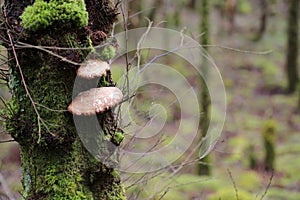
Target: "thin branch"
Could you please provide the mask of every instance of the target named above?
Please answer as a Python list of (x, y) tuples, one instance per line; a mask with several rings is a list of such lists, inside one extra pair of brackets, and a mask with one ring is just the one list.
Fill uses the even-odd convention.
[(227, 50), (234, 51), (240, 53), (244, 53), (258, 55), (265, 55), (269, 54), (273, 52), (273, 50), (262, 51), (258, 51), (244, 50), (231, 47), (220, 45), (216, 45), (210, 44), (208, 45), (200, 45), (203, 47), (215, 47)]
[(25, 48), (32, 48), (36, 49), (49, 53), (49, 54), (59, 58), (63, 61), (74, 65), (80, 65), (80, 63), (72, 62), (74, 61), (68, 60), (68, 59), (53, 52), (49, 50), (43, 48), (39, 46), (35, 46), (30, 44), (28, 44), (21, 42), (17, 42), (20, 44), (25, 45), (20, 47)]
[(121, 11), (123, 20), (124, 24), (123, 22), (123, 27), (125, 31), (125, 41), (126, 39), (125, 46), (126, 51), (125, 55), (126, 69), (126, 76), (125, 74), (126, 78), (128, 94), (126, 95), (130, 96), (130, 92), (129, 77), (129, 61), (128, 63), (129, 57), (127, 49), (128, 51), (128, 34), (127, 17), (125, 16), (125, 12), (123, 7), (121, 4)]
[(274, 170), (272, 170), (272, 172), (267, 186), (263, 194), (260, 199), (260, 200), (264, 200), (263, 199), (266, 195), (271, 185), (274, 175)]
[(44, 125), (52, 136), (56, 136), (52, 133), (51, 133), (47, 127), (47, 126), (40, 116), (39, 112), (38, 111), (34, 101), (28, 89), (24, 76), (23, 72), (19, 63), (19, 62), (15, 49), (14, 44), (11, 37), (10, 32), (11, 31), (7, 30), (7, 34), (9, 38), (10, 43), (13, 53), (16, 63), (17, 68), (18, 66), (19, 71), (22, 81), (26, 94), (30, 100), (34, 110), (37, 116), (38, 124), (38, 131), (39, 137), (37, 142), (39, 143), (41, 138), (41, 122)]
[(227, 171), (229, 175), (229, 176), (234, 188), (236, 196), (236, 200), (239, 200), (238, 191), (237, 187), (232, 175), (231, 171), (228, 169), (227, 170)]
[[(76, 47), (77, 48), (73, 47), (64, 47), (48, 46), (37, 46), (30, 44), (22, 42), (17, 42), (17, 45), (16, 43), (15, 47), (22, 48), (29, 48), (38, 47), (42, 49), (46, 49), (59, 50), (91, 50), (91, 47), (78, 47), (80, 48)], [(106, 43), (99, 45), (93, 48), (97, 49), (108, 45), (112, 43), (110, 42), (106, 42)]]
[(53, 112), (68, 112), (68, 110), (60, 110), (52, 109), (41, 104), (37, 103), (35, 103), (36, 105), (46, 109)]

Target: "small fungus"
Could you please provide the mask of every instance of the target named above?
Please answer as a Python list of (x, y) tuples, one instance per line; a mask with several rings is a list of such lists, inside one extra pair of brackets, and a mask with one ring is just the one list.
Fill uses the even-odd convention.
[(77, 72), (77, 75), (82, 78), (87, 79), (93, 79), (99, 77), (105, 76), (107, 71), (111, 70), (110, 69), (110, 67), (108, 63), (101, 60), (92, 59), (85, 62), (80, 66)]
[(84, 116), (94, 115), (97, 113), (101, 113), (117, 105), (122, 101), (123, 97), (121, 90), (115, 87), (103, 87), (99, 88), (93, 88), (83, 92), (79, 93), (77, 97), (73, 100), (71, 104), (69, 105), (68, 110), (75, 115), (86, 115)]

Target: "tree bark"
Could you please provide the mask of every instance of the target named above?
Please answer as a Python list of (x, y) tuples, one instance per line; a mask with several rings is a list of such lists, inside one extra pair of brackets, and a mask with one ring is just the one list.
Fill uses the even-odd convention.
[[(64, 60), (81, 63), (90, 50), (77, 49), (83, 47), (89, 47), (103, 43), (110, 31), (117, 15), (117, 11), (109, 0), (89, 0), (83, 1), (61, 0), (51, 1), (66, 7), (72, 4), (72, 8), (78, 9), (73, 12), (67, 9), (55, 18), (43, 18), (34, 22), (32, 26), (28, 26), (20, 18), (26, 7), (34, 5), (31, 0), (6, 0), (2, 21), (1, 38), (8, 49), (10, 74), (9, 87), (12, 94), (12, 98), (8, 107), (6, 126), (7, 130), (20, 145), (21, 152), (23, 176), (22, 183), (24, 188), (22, 196), (26, 199), (38, 200), (45, 199), (126, 199), (118, 171), (108, 167), (93, 157), (85, 148), (76, 132), (73, 120), (72, 114), (66, 111), (72, 100), (72, 92), (78, 66)], [(20, 42), (37, 46), (66, 47), (73, 49), (61, 49), (55, 48), (45, 51), (29, 46), (25, 48), (17, 47)], [(116, 125), (115, 119), (108, 124), (102, 122), (113, 115), (110, 110), (99, 116), (99, 122), (108, 128)], [(88, 24), (84, 25), (84, 18), (78, 18), (78, 13), (83, 13), (82, 17), (86, 11), (88, 15)], [(44, 5), (50, 1), (36, 0), (34, 3), (39, 2)], [(56, 10), (51, 6), (51, 11), (47, 12), (49, 17)], [(106, 82), (100, 80), (99, 86), (106, 86)], [(84, 5), (85, 9), (81, 10), (77, 4)], [(29, 93), (34, 103), (29, 99)], [(27, 19), (31, 19), (35, 16), (31, 16)], [(60, 56), (54, 56), (53, 53)]]
[(298, 47), (298, 20), (299, 4), (300, 0), (290, 0), (289, 3), (289, 8), (288, 25), (287, 36), (288, 34), (287, 49), (286, 68), (287, 72), (288, 84), (288, 92), (293, 93), (291, 92), (295, 92), (297, 85), (299, 81), (297, 62), (298, 52), (299, 52)]
[[(200, 119), (200, 127), (201, 137), (205, 137), (209, 126), (210, 112), (209, 108), (210, 106), (209, 92), (206, 84), (203, 78), (200, 81), (201, 86), (200, 99), (201, 116)], [(209, 41), (209, 1), (207, 0), (202, 0), (200, 13), (202, 18), (201, 17), (201, 21), (200, 30), (203, 35), (201, 38), (201, 45), (204, 45), (203, 49), (208, 50), (206, 45), (208, 45)], [(204, 164), (200, 163), (198, 167), (198, 174), (201, 175), (208, 175), (212, 172), (211, 171), (209, 164), (210, 160), (208, 155), (201, 160)], [(203, 76), (207, 76), (209, 75), (207, 64), (208, 66), (208, 62), (204, 55), (200, 55), (203, 57), (203, 61), (201, 69), (203, 70), (202, 73)]]

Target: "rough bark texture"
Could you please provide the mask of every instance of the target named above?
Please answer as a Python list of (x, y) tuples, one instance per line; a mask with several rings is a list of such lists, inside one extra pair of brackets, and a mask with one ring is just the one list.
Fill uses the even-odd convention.
[[(26, 94), (21, 76), (11, 47), (9, 52), (9, 59), (13, 60), (9, 62), (10, 76), (9, 86), (13, 96), (11, 101), (6, 124), (7, 130), (20, 145), (21, 152), (24, 190), (22, 196), (26, 199), (38, 200), (45, 199), (126, 199), (118, 171), (107, 167), (91, 156), (83, 146), (75, 130), (72, 114), (65, 111), (72, 99), (72, 90), (78, 66), (69, 63), (44, 51), (33, 48), (17, 48), (16, 53), (29, 91), (39, 112), (40, 118), (38, 118), (31, 102)], [(76, 16), (69, 17), (65, 15), (63, 21), (59, 21), (59, 17), (52, 25), (43, 27), (36, 26), (34, 31), (23, 27), (20, 17), (26, 7), (34, 3), (30, 0), (19, 1), (15, 0), (6, 0), (1, 33), (2, 38), (5, 42), (6, 47), (10, 47), (8, 34), (10, 34), (14, 43), (21, 42), (39, 46), (68, 47), (75, 48), (101, 44), (109, 33), (117, 15), (116, 9), (111, 5), (109, 0), (90, 0), (82, 1), (88, 13), (88, 24), (84, 26), (78, 25)], [(67, 49), (50, 49), (54, 53), (74, 62), (81, 63), (90, 50)], [(110, 110), (98, 118), (106, 125), (113, 128), (115, 125), (113, 120), (108, 124), (103, 122), (112, 114)], [(65, 0), (57, 0), (58, 4), (66, 3), (76, 4), (81, 1)], [(49, 0), (41, 3), (55, 2), (55, 0)], [(101, 87), (108, 83), (100, 82)]]
[[(200, 125), (201, 133), (202, 137), (205, 137), (209, 126), (210, 112), (210, 105), (209, 92), (207, 87), (206, 84), (203, 79), (200, 80), (202, 89), (200, 95), (200, 104), (201, 112)], [(201, 33), (204, 33), (202, 37), (201, 38), (201, 45), (207, 45), (209, 42), (209, 1), (207, 0), (203, 0), (201, 4), (201, 8), (200, 12), (202, 19), (201, 17), (201, 22), (200, 29)], [(198, 169), (199, 176), (200, 175), (209, 175), (211, 170), (209, 164), (209, 156), (206, 156), (200, 161), (206, 163), (204, 164), (199, 164)], [(208, 61), (207, 60), (202, 54), (201, 56), (203, 57), (203, 61), (201, 69), (203, 69), (202, 73), (204, 74), (202, 75), (208, 77), (209, 73), (207, 70)], [(202, 47), (207, 51), (207, 46)]]
[(298, 46), (298, 16), (300, 0), (290, 0), (289, 3), (289, 7), (288, 28), (288, 35), (287, 52), (287, 56), (286, 65), (288, 81), (288, 92), (293, 92), (296, 90), (297, 84), (299, 80), (297, 63), (298, 51), (299, 53)]

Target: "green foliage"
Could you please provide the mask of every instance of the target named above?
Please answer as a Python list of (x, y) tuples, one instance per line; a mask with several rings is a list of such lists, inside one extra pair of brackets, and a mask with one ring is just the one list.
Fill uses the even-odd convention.
[(71, 23), (76, 26), (83, 27), (88, 24), (88, 14), (86, 10), (84, 0), (51, 0), (48, 2), (41, 0), (36, 0), (32, 6), (28, 6), (20, 17), (22, 21), (22, 24), (26, 30), (27, 29), (31, 31), (36, 31), (40, 29), (44, 29), (56, 23)]
[(252, 8), (251, 4), (249, 0), (238, 0), (237, 3), (237, 9), (240, 13), (244, 14), (248, 14), (252, 12)]
[(115, 47), (111, 45), (106, 45), (108, 46), (105, 46), (102, 50), (99, 55), (100, 59), (104, 61), (108, 61), (116, 56), (116, 49)]
[[(128, 196), (135, 194), (140, 194), (140, 199), (145, 199), (149, 198), (149, 196), (153, 195), (156, 197), (152, 199), (160, 199), (161, 196), (164, 195), (164, 200), (175, 200), (188, 199), (192, 199), (192, 195), (196, 193), (201, 193), (204, 191), (215, 191), (224, 184), (218, 179), (214, 179), (207, 176), (201, 176), (190, 174), (183, 174), (172, 177), (172, 181), (165, 179), (170, 174), (166, 173), (166, 174), (161, 175), (150, 179), (145, 186), (139, 185), (132, 187), (127, 191)], [(168, 192), (165, 194), (162, 188), (169, 188)], [(186, 198), (190, 195), (190, 198)], [(129, 184), (131, 183), (126, 183)]]
[(232, 138), (229, 142), (229, 148), (231, 148), (234, 153), (229, 157), (227, 159), (228, 162), (235, 162), (244, 161), (244, 152), (246, 152), (249, 147), (249, 142), (248, 144), (249, 139), (246, 138), (241, 136), (237, 136), (239, 137)]
[(237, 178), (236, 176), (236, 181), (239, 187), (239, 188), (243, 188), (244, 190), (251, 191), (256, 191), (260, 189), (261, 181), (260, 174), (259, 174), (254, 171), (246, 171), (242, 173), (240, 173), (240, 174)]
[(262, 78), (266, 86), (278, 85), (279, 79), (281, 74), (280, 69), (277, 64), (273, 63), (275, 62), (267, 58), (261, 58), (263, 59), (258, 59), (254, 62), (257, 63), (254, 65), (258, 66), (258, 68), (262, 70), (263, 77)]
[(290, 200), (294, 199), (292, 200), (300, 199), (300, 194), (297, 192), (289, 190), (285, 190), (277, 188), (270, 188), (268, 191), (267, 195), (265, 196), (269, 199), (274, 200), (285, 200), (290, 199)]
[[(232, 188), (225, 188), (227, 189), (222, 189), (220, 190), (215, 194), (209, 197), (209, 200), (230, 200), (237, 199), (237, 195), (234, 189)], [(241, 200), (252, 200), (253, 198), (253, 196), (249, 193), (246, 191), (239, 189), (238, 190), (238, 199)]]

